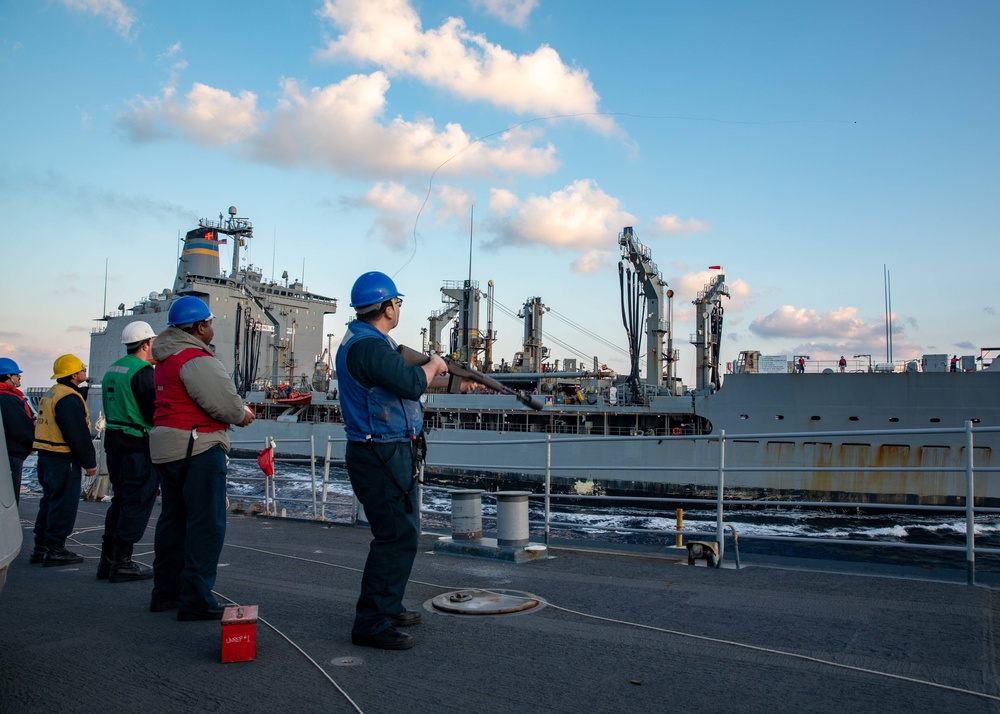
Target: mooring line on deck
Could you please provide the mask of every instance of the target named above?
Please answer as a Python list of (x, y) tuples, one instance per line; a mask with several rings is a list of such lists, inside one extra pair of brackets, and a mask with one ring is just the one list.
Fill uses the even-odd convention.
[[(750, 650), (768, 654), (786, 657), (847, 670), (931, 687), (962, 694), (970, 695), (993, 701), (1000, 701), (1000, 696), (906, 676), (842, 663), (787, 651), (649, 625), (587, 613), (557, 605), (546, 599), (535, 597), (554, 609), (586, 618), (698, 640)], [(226, 546), (260, 553), (340, 569), (363, 573), (362, 569), (298, 556), (283, 554), (252, 547), (228, 544)], [(499, 591), (488, 588), (476, 587), (456, 587), (411, 579), (407, 582), (445, 590), (472, 590), (494, 594), (499, 594), (517, 599), (530, 599), (524, 597), (513, 595), (508, 591)]]
[[(264, 624), (276, 633), (308, 660), (335, 688), (353, 708), (359, 714), (365, 714), (359, 706), (351, 697), (313, 657), (283, 632), (265, 618), (258, 616), (258, 621)], [(100, 550), (100, 545), (80, 542), (75, 536), (98, 531), (103, 533), (104, 525), (76, 529), (67, 539), (79, 546)], [(280, 557), (297, 558), (293, 556), (288, 556), (226, 543), (225, 545), (229, 547), (252, 550)], [(302, 559), (309, 562), (361, 572), (359, 569), (339, 566), (321, 561)], [(227, 596), (213, 589), (214, 594), (235, 606), (239, 606), (239, 604)], [(30, 524), (22, 519), (23, 524)]]

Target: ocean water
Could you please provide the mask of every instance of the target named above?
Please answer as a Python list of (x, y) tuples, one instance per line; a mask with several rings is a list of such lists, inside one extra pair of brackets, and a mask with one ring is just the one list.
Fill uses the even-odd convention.
[[(737, 532), (739, 552), (748, 555), (850, 561), (960, 571), (966, 569), (965, 553), (911, 548), (884, 548), (881, 544), (966, 546), (966, 521), (963, 513), (849, 513), (827, 510), (774, 507), (754, 509), (728, 509), (723, 520)], [(674, 545), (676, 524), (676, 510), (612, 505), (597, 508), (592, 500), (581, 504), (552, 499), (550, 515), (550, 542), (587, 547), (611, 547), (653, 552)], [(313, 475), (308, 465), (278, 461), (276, 469), (277, 510), (290, 517), (313, 519)], [(325, 507), (322, 498), (323, 469), (316, 467), (316, 514), (330, 521), (349, 523), (353, 515), (353, 494), (344, 468), (330, 468)], [(228, 493), (231, 506), (240, 505), (247, 510), (263, 508), (264, 477), (255, 460), (232, 459), (229, 466)], [(422, 523), (423, 529), (449, 535), (451, 501), (446, 488), (430, 487), (423, 490)], [(975, 519), (976, 547), (1000, 549), (1000, 514), (982, 514)], [(717, 518), (714, 509), (684, 511), (684, 531), (705, 534), (700, 539), (714, 539)], [(485, 536), (495, 535), (496, 504), (490, 493), (483, 493), (483, 527)], [(994, 573), (1000, 578), (1000, 555), (977, 554), (977, 572)], [(26, 490), (39, 493), (34, 457), (25, 462), (23, 483)], [(529, 521), (544, 521), (543, 500), (529, 499)], [(824, 542), (801, 543), (771, 539), (783, 537), (824, 538)], [(531, 525), (531, 539), (537, 543), (545, 536), (542, 526)], [(728, 557), (732, 557), (732, 528), (726, 528)], [(837, 541), (863, 541), (871, 546), (842, 544)]]

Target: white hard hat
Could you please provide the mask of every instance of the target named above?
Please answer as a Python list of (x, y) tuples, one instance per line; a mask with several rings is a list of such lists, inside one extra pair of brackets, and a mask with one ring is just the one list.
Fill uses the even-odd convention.
[(123, 329), (121, 341), (125, 345), (141, 342), (147, 339), (157, 337), (150, 325), (143, 321), (137, 321), (129, 324)]

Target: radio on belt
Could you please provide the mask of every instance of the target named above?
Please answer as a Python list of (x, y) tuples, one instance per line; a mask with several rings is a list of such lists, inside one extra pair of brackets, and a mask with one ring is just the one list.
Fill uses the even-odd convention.
[(230, 606), (225, 608), (222, 620), (222, 640), (221, 659), (222, 663), (249, 661), (255, 660), (257, 618), (257, 606)]

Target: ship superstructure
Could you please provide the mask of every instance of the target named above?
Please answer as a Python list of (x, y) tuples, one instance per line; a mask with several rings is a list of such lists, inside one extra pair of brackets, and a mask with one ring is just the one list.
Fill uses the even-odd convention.
[[(204, 301), (215, 316), (214, 352), (227, 367), (241, 395), (267, 390), (311, 391), (316, 357), (323, 353), (326, 340), (323, 332), (324, 316), (336, 312), (338, 300), (308, 291), (300, 279), (289, 283), (287, 271), (281, 281), (265, 280), (260, 269), (240, 259), (253, 237), (253, 225), (249, 219), (237, 216), (237, 208), (229, 207), (228, 218), (220, 214), (218, 220), (202, 219), (196, 228), (186, 233), (172, 288), (153, 292), (130, 308), (120, 305), (118, 311), (100, 318), (103, 325), (92, 333), (89, 369), (93, 381), (91, 394), (100, 398), (99, 381), (110, 365), (126, 352), (119, 338), (125, 325), (136, 320), (145, 320), (158, 333), (167, 327), (167, 314), (173, 301), (184, 295), (192, 295)], [(232, 246), (232, 263), (228, 271), (221, 271), (220, 246), (228, 244)], [(96, 418), (100, 407), (90, 409)]]

